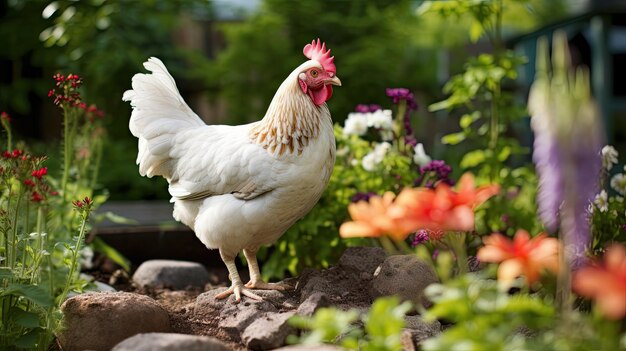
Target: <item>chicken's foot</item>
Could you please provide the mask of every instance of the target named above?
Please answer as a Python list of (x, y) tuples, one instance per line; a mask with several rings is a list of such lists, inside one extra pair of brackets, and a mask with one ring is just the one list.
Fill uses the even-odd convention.
[(217, 299), (223, 299), (228, 297), (233, 294), (235, 295), (235, 303), (239, 303), (241, 300), (241, 296), (243, 295), (256, 300), (262, 300), (262, 298), (258, 295), (249, 290), (243, 285), (240, 277), (234, 260), (235, 256), (233, 255), (227, 255), (220, 249), (220, 254), (222, 259), (227, 267), (229, 273), (229, 277), (232, 283), (231, 287), (225, 291), (214, 296)]
[(248, 263), (250, 275), (250, 281), (244, 285), (245, 287), (250, 289), (273, 290), (284, 291), (292, 288), (288, 285), (280, 283), (267, 283), (262, 280), (260, 271), (256, 255), (258, 248), (253, 249), (244, 249), (243, 251), (245, 256)]

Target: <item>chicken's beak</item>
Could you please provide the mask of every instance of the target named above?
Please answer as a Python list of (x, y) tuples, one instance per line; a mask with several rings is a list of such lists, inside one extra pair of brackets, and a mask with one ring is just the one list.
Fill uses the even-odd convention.
[(341, 86), (342, 84), (340, 80), (337, 76), (332, 77), (334, 78), (329, 78), (324, 81), (325, 86), (326, 85), (329, 84), (337, 86)]

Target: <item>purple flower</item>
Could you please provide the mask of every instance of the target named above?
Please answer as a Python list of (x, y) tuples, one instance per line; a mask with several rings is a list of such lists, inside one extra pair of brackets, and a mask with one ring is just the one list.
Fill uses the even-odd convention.
[(409, 89), (403, 88), (387, 88), (386, 93), (388, 97), (391, 97), (394, 104), (398, 104), (401, 100), (405, 100), (407, 102), (407, 106), (409, 110), (417, 110), (418, 106), (414, 99), (414, 95), (410, 91)]
[(362, 201), (369, 201), (372, 196), (377, 196), (377, 194), (373, 192), (358, 192), (351, 197), (351, 201), (352, 203), (356, 203)]
[(374, 104), (367, 105), (365, 104), (358, 104), (355, 108), (355, 112), (364, 113), (366, 113), (375, 112), (379, 110), (382, 110), (382, 107), (380, 105)]
[(621, 228), (622, 228), (622, 230), (626, 231), (626, 224), (623, 224)]
[(553, 232), (560, 228), (568, 261), (575, 268), (584, 262), (586, 249), (590, 241), (590, 227), (587, 208), (597, 192), (598, 182), (602, 164), (599, 152), (603, 145), (600, 118), (597, 107), (591, 95), (588, 72), (583, 69), (578, 69), (575, 74), (570, 62), (566, 35), (561, 32), (555, 32), (553, 40), (552, 65), (550, 74), (547, 40), (543, 38), (538, 42), (536, 76), (529, 95), (528, 108), (531, 115), (531, 126), (535, 135), (533, 157), (539, 178), (539, 186), (537, 198), (540, 218), (548, 230)]
[(428, 241), (430, 239), (428, 233), (425, 229), (421, 229), (416, 232), (413, 240), (411, 245), (414, 247), (418, 245)]
[(449, 177), (453, 169), (442, 160), (432, 160), (425, 165), (420, 168), (420, 175), (414, 182), (414, 186), (422, 186), (426, 187), (433, 188), (440, 182), (453, 186), (456, 182)]

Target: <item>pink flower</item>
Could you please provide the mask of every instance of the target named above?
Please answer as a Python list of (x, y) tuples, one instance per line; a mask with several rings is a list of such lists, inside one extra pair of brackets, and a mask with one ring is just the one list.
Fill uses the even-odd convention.
[(595, 262), (588, 266), (582, 268), (574, 273), (572, 283), (572, 287), (575, 292), (581, 296), (595, 300), (597, 306), (603, 315), (610, 319), (618, 320), (626, 316), (626, 249), (623, 245), (615, 244), (608, 249), (603, 258), (603, 262)]
[(538, 280), (542, 270), (546, 269), (558, 274), (558, 261), (559, 243), (556, 238), (549, 238), (544, 232), (533, 238), (532, 239), (527, 231), (521, 229), (517, 231), (513, 240), (511, 240), (499, 233), (495, 233), (483, 239), (485, 246), (479, 249), (476, 257), (483, 262), (501, 263), (498, 269), (498, 280), (503, 282), (508, 283), (521, 275), (525, 276), (529, 284), (531, 284)]

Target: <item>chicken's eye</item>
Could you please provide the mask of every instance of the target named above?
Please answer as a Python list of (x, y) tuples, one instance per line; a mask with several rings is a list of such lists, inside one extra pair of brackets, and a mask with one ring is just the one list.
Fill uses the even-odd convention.
[(313, 69), (313, 70), (310, 71), (310, 73), (313, 78), (317, 77), (319, 73), (318, 70)]

